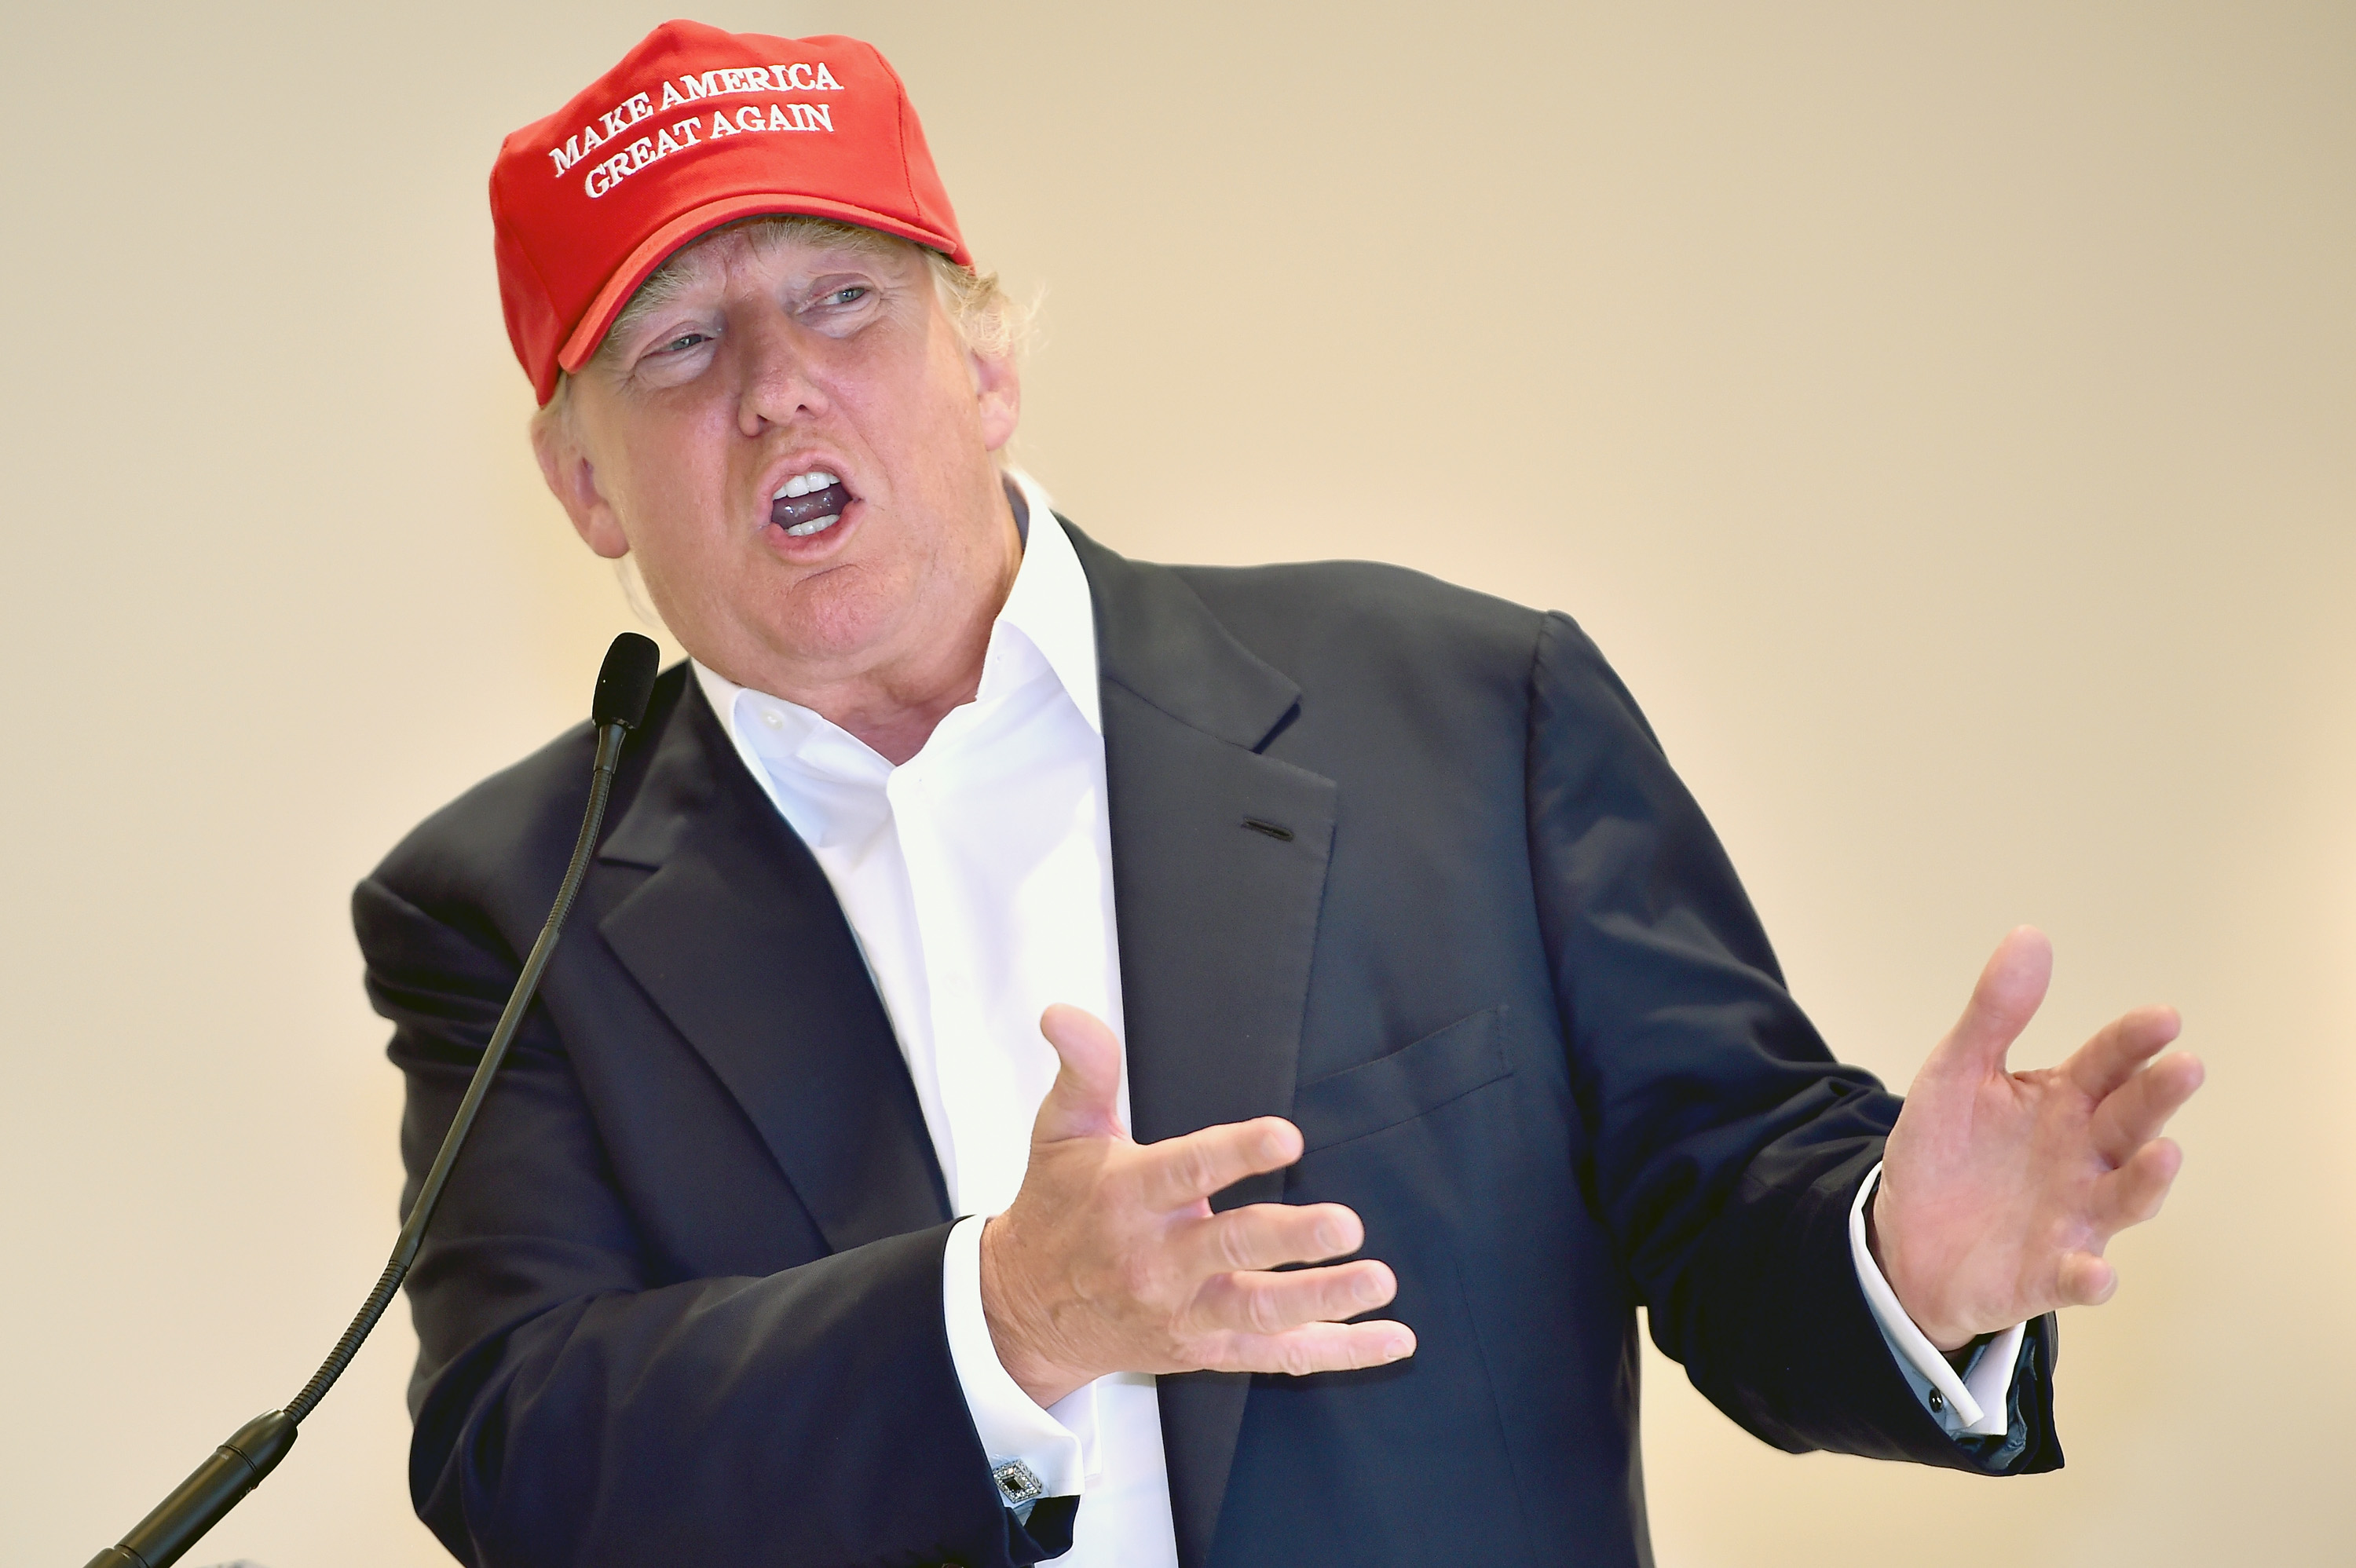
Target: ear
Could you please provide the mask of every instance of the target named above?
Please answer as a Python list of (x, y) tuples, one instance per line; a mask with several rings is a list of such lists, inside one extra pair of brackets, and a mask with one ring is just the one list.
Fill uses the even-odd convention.
[(594, 464), (581, 444), (570, 419), (560, 413), (557, 417), (535, 421), (530, 430), (534, 453), (550, 490), (564, 508), (577, 533), (594, 553), (607, 559), (619, 559), (628, 553), (629, 544), (613, 508), (597, 487)]
[(1014, 433), (1019, 421), (1021, 397), (1019, 372), (1012, 355), (992, 357), (969, 350), (967, 355), (974, 380), (985, 449), (994, 453), (1003, 448)]

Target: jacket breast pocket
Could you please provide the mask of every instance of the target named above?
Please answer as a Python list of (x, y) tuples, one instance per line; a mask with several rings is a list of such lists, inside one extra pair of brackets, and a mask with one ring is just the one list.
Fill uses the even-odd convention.
[(1297, 1088), (1291, 1118), (1303, 1136), (1304, 1154), (1341, 1144), (1412, 1120), (1513, 1073), (1501, 1040), (1504, 1008), (1493, 1008), (1472, 1014), (1380, 1058)]

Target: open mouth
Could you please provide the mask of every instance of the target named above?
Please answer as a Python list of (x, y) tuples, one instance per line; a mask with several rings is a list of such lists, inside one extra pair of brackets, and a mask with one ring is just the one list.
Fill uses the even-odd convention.
[(845, 507), (854, 498), (837, 475), (823, 470), (815, 470), (790, 477), (773, 496), (770, 521), (792, 538), (807, 538), (825, 531), (840, 521)]

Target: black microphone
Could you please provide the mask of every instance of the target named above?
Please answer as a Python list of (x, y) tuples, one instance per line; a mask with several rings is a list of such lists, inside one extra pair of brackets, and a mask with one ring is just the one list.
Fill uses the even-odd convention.
[(642, 723), (658, 672), (659, 650), (653, 639), (627, 632), (615, 638), (601, 667), (592, 703), (596, 741), (589, 804), (552, 912), (530, 952), (379, 1281), (322, 1366), (293, 1401), (244, 1424), (119, 1542), (93, 1558), (87, 1568), (164, 1568), (176, 1562), (271, 1472), (292, 1447), (300, 1424), (338, 1379), (394, 1296), (419, 1250), (444, 1187), (519, 1022), (530, 1006), (584, 875), (605, 813), (626, 734)]

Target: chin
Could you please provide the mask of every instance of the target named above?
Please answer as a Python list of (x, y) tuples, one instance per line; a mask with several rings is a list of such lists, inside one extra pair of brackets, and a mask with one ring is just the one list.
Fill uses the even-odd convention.
[(888, 641), (905, 623), (910, 598), (904, 585), (876, 581), (878, 574), (857, 566), (830, 571), (798, 585), (786, 612), (788, 618), (777, 644), (796, 656), (831, 662), (852, 658)]

